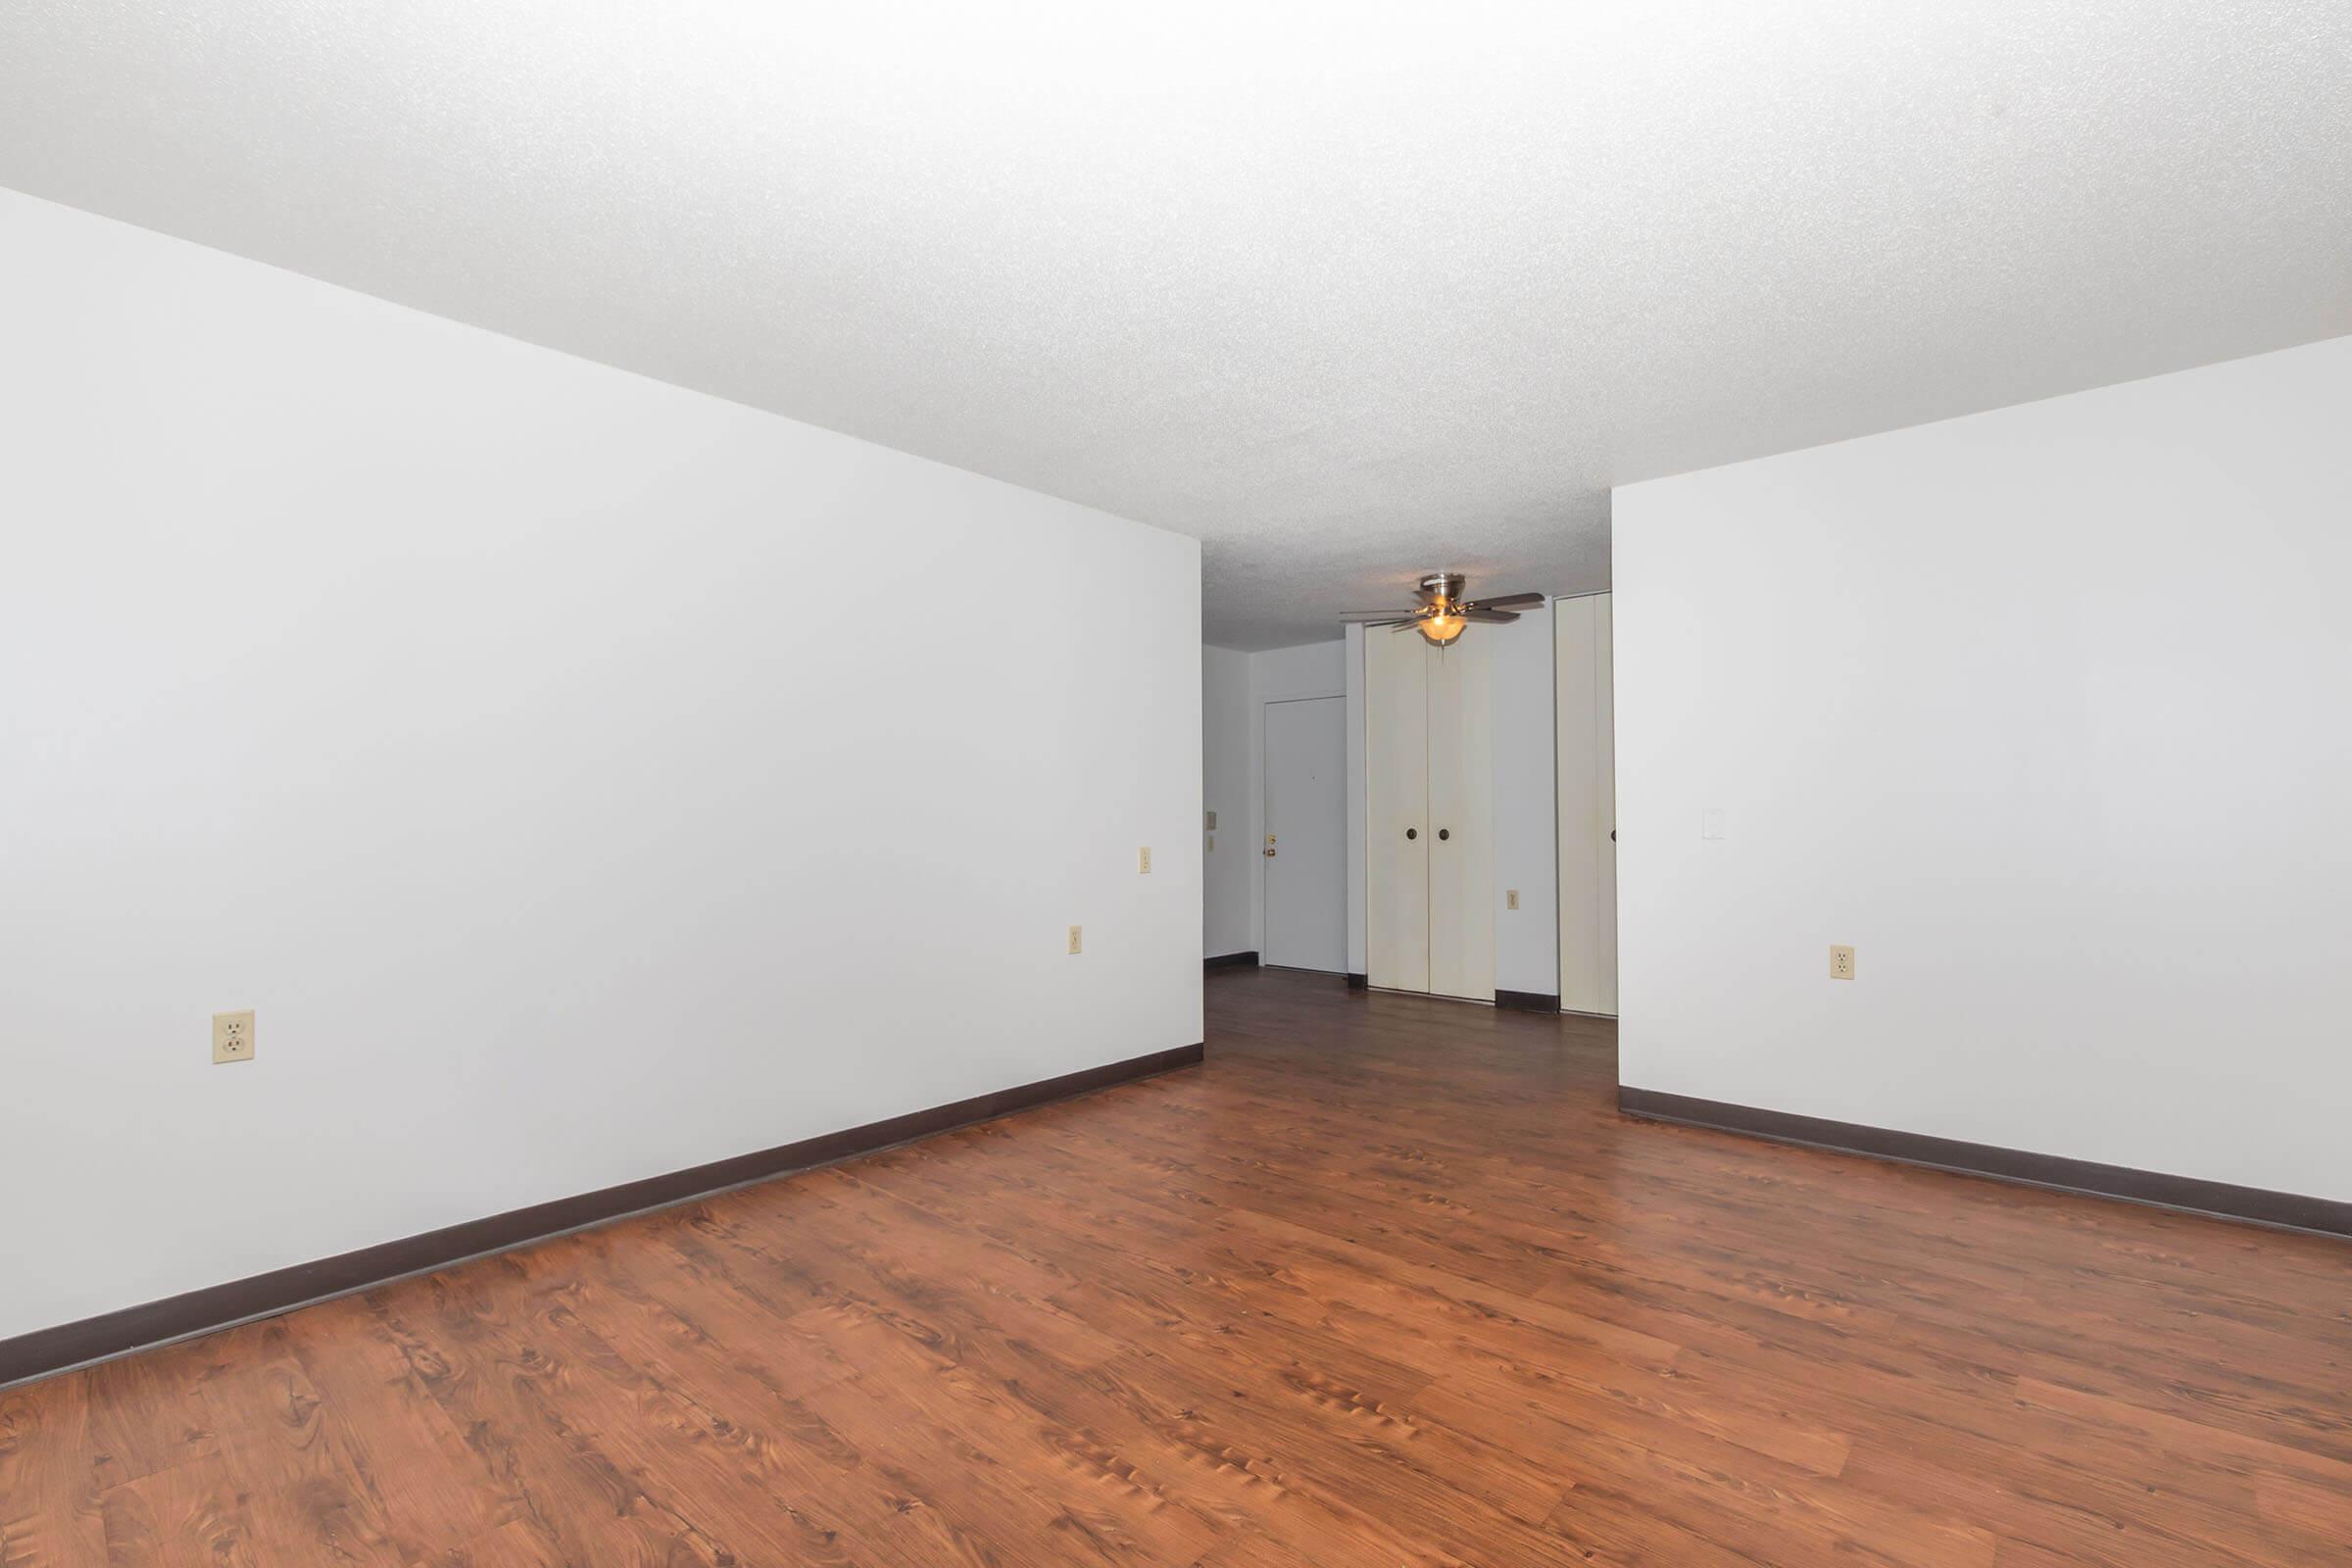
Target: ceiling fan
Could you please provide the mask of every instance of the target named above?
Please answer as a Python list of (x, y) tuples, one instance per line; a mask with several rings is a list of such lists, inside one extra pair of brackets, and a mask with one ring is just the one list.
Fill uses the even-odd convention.
[(1516, 611), (1544, 604), (1546, 595), (1535, 592), (1518, 593), (1478, 600), (1462, 598), (1467, 578), (1459, 572), (1436, 572), (1420, 578), (1417, 591), (1422, 603), (1418, 609), (1343, 612), (1342, 622), (1365, 624), (1368, 628), (1386, 625), (1395, 630), (1417, 629), (1429, 643), (1442, 647), (1456, 641), (1468, 623), (1509, 623), (1520, 618)]

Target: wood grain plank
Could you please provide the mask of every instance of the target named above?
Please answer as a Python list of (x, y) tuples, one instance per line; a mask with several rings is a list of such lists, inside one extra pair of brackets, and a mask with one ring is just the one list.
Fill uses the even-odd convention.
[(1237, 966), (1210, 977), (1206, 1064), (765, 1183), (0, 1395), (0, 1565), (397, 1563), (402, 1568), (807, 1564), (814, 1568), (1265, 1568), (1874, 1563), (1913, 1568), (2273, 1568), (2352, 1560), (2352, 1246), (1620, 1117), (1608, 1024), (1354, 992), (1314, 977)]
[(104, 1537), (89, 1409), (91, 1383), (87, 1378), (68, 1377), (0, 1393), (0, 1568), (59, 1568), (65, 1564), (104, 1561)]

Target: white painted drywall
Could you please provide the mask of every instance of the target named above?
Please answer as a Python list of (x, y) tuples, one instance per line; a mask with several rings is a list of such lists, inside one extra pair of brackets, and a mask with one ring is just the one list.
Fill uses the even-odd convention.
[(1252, 825), (1253, 802), (1263, 785), (1252, 784), (1253, 732), (1258, 716), (1250, 693), (1250, 655), (1204, 645), (1202, 649), (1203, 807), (1218, 813), (1219, 831), (1203, 837), (1203, 956), (1250, 951), (1256, 939), (1255, 846)]
[(1261, 702), (1335, 695), (1344, 693), (1344, 640), (1335, 640), (1256, 652), (1250, 656), (1257, 699)]
[[(2347, 954), (2352, 952), (2352, 338), (1619, 490), (1614, 509), (1623, 1081), (1660, 1091), (2337, 1200), (2352, 1200), (2352, 1052), (2346, 1049)], [(1857, 980), (1827, 979), (1830, 944), (1857, 946)], [(1723, 838), (1701, 840), (1708, 809), (1723, 812)]]
[[(1194, 541), (63, 208), (0, 192), (0, 1337), (504, 1210), (1200, 1040), (1199, 551)], [(257, 1007), (258, 1059), (212, 1065), (209, 1014)]]
[[(1552, 611), (1548, 601), (1509, 625), (1476, 626), (1465, 632), (1488, 640), (1493, 683), (1492, 783), (1494, 792), (1495, 981), (1498, 990), (1554, 996), (1558, 995), (1557, 813), (1554, 732), (1557, 724)], [(1508, 893), (1515, 888), (1521, 894), (1518, 909), (1508, 908)]]

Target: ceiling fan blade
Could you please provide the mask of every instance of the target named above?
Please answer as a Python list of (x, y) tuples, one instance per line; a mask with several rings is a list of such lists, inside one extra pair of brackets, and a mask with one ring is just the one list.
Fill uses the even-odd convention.
[(1494, 624), (1514, 622), (1522, 617), (1515, 612), (1490, 610), (1482, 607), (1468, 610), (1462, 612), (1462, 618), (1472, 622)]
[(1546, 595), (1535, 592), (1527, 592), (1474, 600), (1470, 602), (1472, 608), (1482, 610), (1506, 610), (1536, 607), (1545, 603)]
[(1411, 617), (1418, 612), (1410, 610), (1390, 609), (1381, 611), (1362, 611), (1342, 612), (1337, 618), (1344, 623), (1376, 623)]

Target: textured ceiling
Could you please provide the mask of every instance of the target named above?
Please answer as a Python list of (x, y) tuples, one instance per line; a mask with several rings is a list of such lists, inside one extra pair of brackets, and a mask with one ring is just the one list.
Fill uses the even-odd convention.
[(0, 183), (1200, 536), (1209, 640), (1254, 648), (1330, 636), (1333, 611), (1399, 599), (1421, 569), (1457, 564), (1485, 587), (1573, 590), (1606, 583), (1608, 485), (2352, 332), (2352, 7), (2341, 0), (1985, 0), (1931, 7), (1849, 0), (1527, 8), (1240, 5), (694, 5), (672, 0), (9, 0), (0, 7)]

